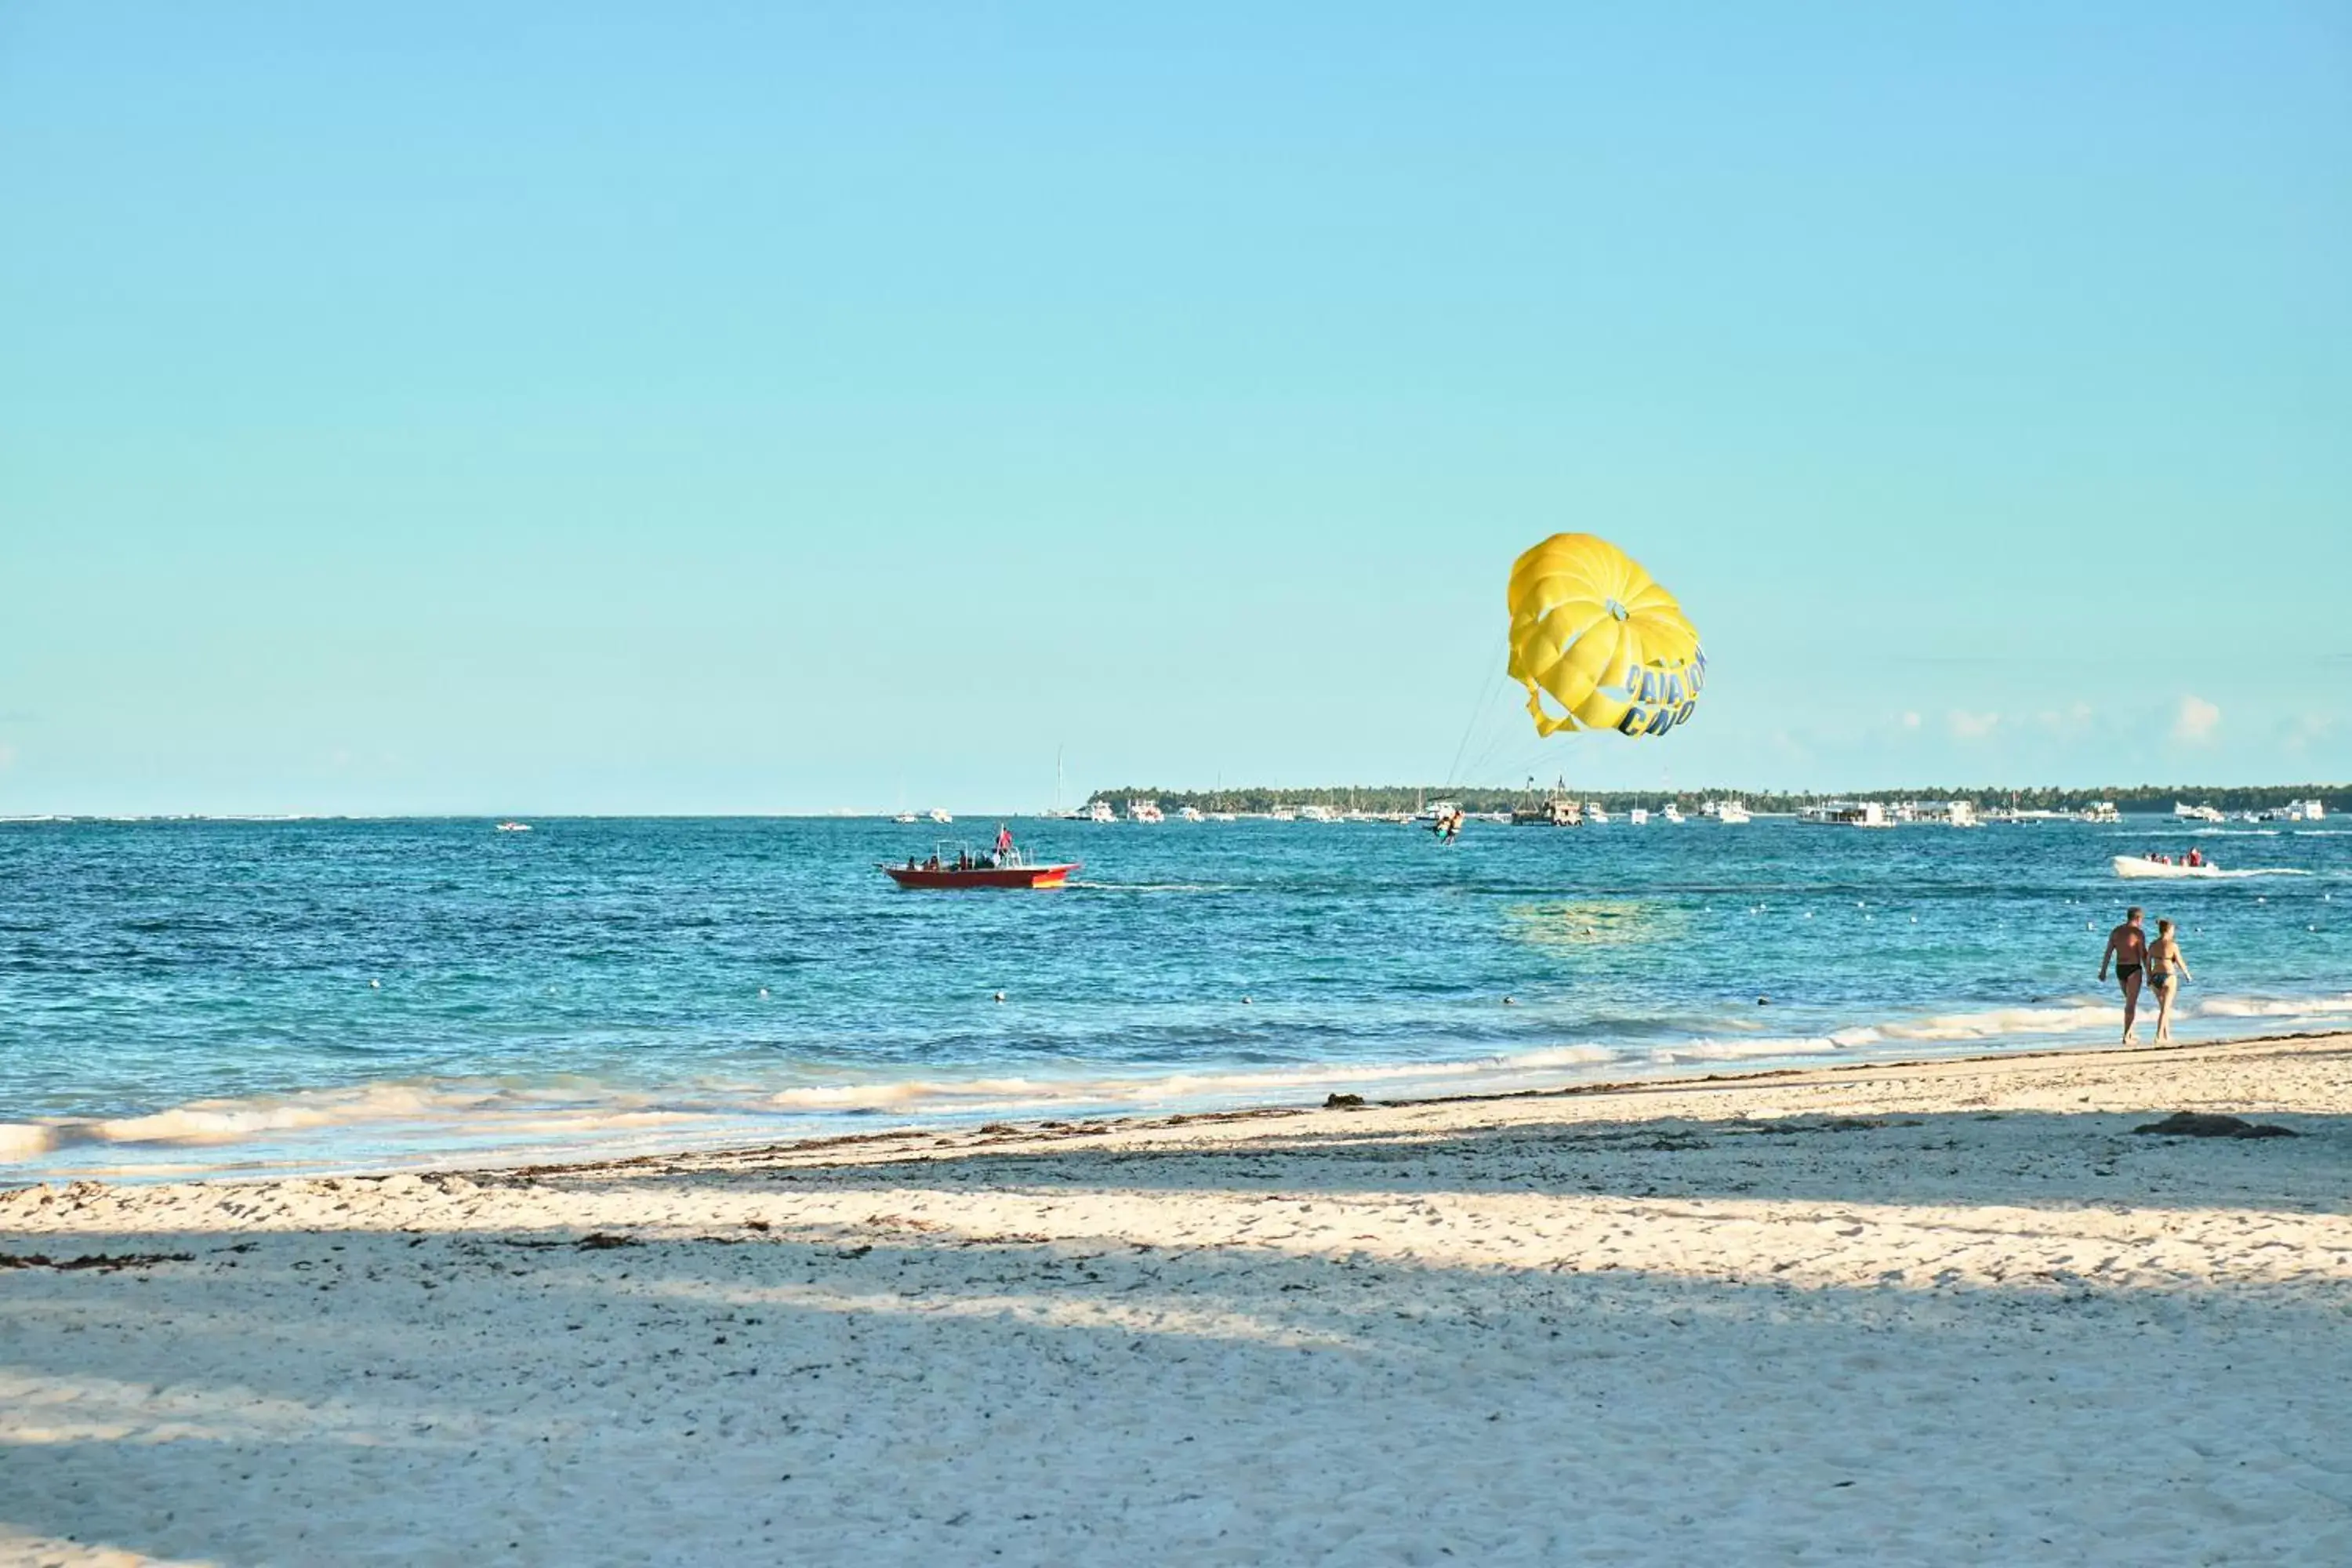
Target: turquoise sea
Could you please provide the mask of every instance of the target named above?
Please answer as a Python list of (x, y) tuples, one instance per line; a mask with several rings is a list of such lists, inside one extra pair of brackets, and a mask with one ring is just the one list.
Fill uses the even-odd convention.
[(1451, 1091), (2106, 1041), (2120, 1016), (2094, 977), (2105, 930), (2132, 900), (2179, 920), (2191, 966), (2183, 1036), (2325, 1028), (2352, 1010), (2352, 831), (2278, 825), (2197, 834), (2223, 867), (2303, 872), (2214, 882), (2118, 881), (2110, 857), (2191, 843), (2172, 819), (1859, 831), (1765, 819), (1736, 827), (1692, 822), (1543, 830), (1474, 822), (1457, 847), (1391, 823), (1012, 824), (1030, 849), (1086, 862), (1062, 892), (904, 893), (875, 869), (956, 835), (984, 843), (995, 818), (939, 828), (848, 819), (541, 820), (515, 834), (479, 820), (51, 821), (0, 823), (0, 1181), (371, 1168), (762, 1142), (896, 1125)]

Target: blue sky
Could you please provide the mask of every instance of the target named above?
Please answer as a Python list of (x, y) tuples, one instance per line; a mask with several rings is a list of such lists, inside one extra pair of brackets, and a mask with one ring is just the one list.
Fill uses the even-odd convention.
[[(496, 6), (13, 4), (0, 18), (0, 810), (740, 811), (1044, 803), (1060, 749), (1071, 785), (1572, 776), (1593, 786), (2351, 778), (2352, 21), (2341, 5), (1554, 6), (1192, 6), (1155, 17), (1084, 6)], [(1662, 742), (1534, 737), (1501, 674), (1502, 583), (1517, 551), (1559, 529), (1615, 538), (1680, 595), (1707, 638), (1714, 678), (1696, 720)]]

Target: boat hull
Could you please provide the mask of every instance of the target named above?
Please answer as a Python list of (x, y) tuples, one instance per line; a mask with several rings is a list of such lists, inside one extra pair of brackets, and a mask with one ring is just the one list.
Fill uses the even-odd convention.
[(1069, 876), (1082, 868), (1082, 862), (1075, 862), (1036, 866), (960, 868), (950, 867), (936, 868), (885, 865), (879, 868), (901, 888), (921, 889), (1048, 889), (1064, 887)]
[(2116, 876), (2126, 879), (2196, 879), (2215, 880), (2281, 876), (2296, 877), (2310, 875), (2303, 870), (2280, 868), (2223, 868), (2208, 865), (2194, 867), (2149, 861), (2131, 857), (2114, 857), (2112, 862)]

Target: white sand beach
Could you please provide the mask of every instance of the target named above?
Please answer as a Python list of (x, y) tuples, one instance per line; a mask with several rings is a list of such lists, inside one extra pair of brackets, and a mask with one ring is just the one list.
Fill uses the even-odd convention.
[[(34, 1188), (0, 1198), (0, 1561), (14, 1563), (2347, 1563), (2352, 1542), (2352, 1036), (1816, 1071), (1508, 1099), (927, 1134), (557, 1170), (138, 1187)], [(2298, 1137), (2172, 1139), (2131, 1129), (2174, 1110), (2236, 1113)]]

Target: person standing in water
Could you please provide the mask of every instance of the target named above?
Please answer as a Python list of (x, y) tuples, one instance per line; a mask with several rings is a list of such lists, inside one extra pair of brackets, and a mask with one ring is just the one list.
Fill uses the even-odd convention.
[(2174, 922), (2168, 919), (2158, 920), (2157, 940), (2148, 947), (2147, 964), (2149, 983), (2156, 994), (2158, 1010), (2155, 1034), (2156, 1044), (2171, 1042), (2170, 1020), (2175, 995), (2180, 981), (2193, 978), (2174, 934)]
[(2105, 982), (2111, 960), (2124, 1000), (2123, 1044), (2137, 1044), (2135, 1030), (2137, 1006), (2142, 984), (2142, 975), (2148, 958), (2148, 944), (2142, 926), (2143, 911), (2137, 905), (2128, 908), (2125, 921), (2112, 930), (2100, 963), (2099, 980)]

